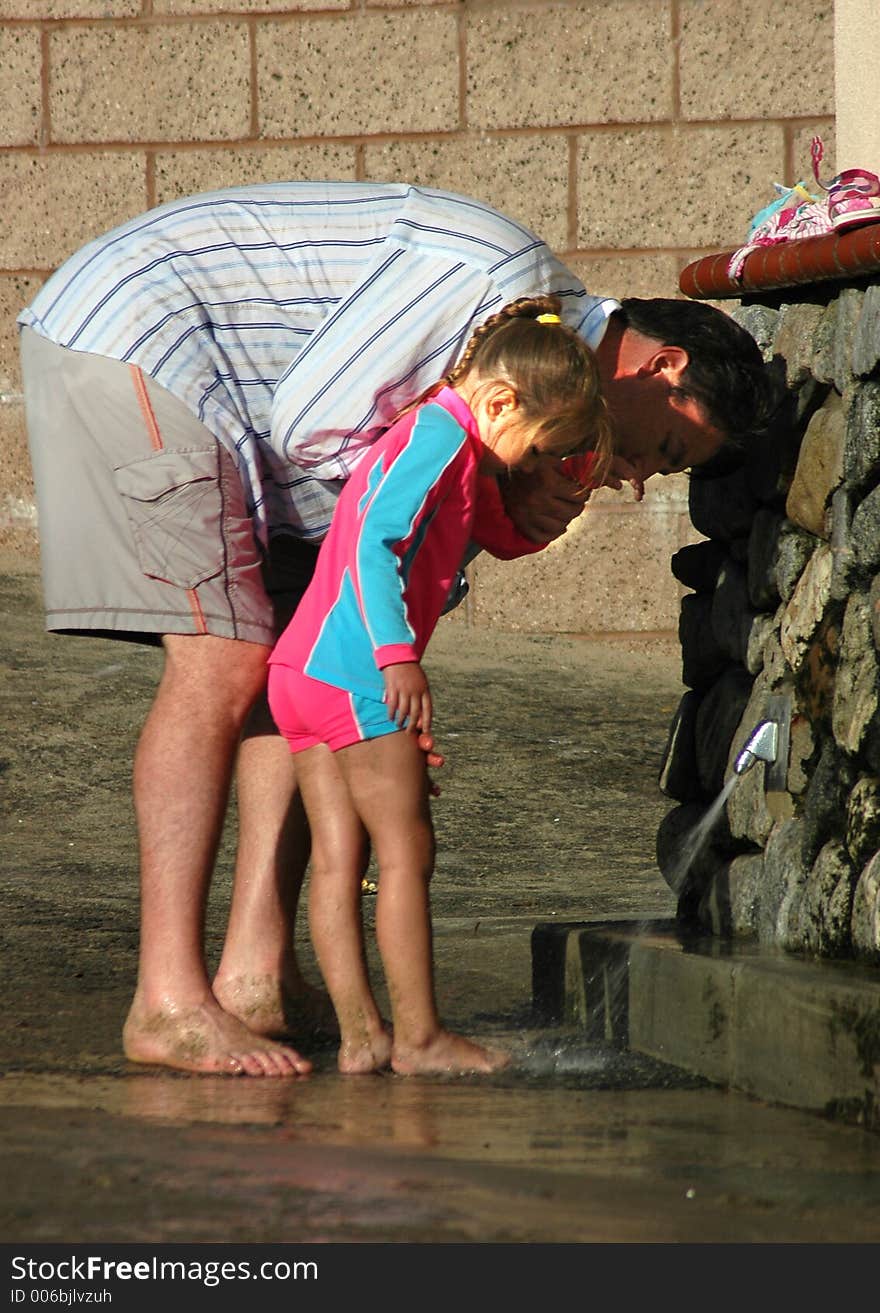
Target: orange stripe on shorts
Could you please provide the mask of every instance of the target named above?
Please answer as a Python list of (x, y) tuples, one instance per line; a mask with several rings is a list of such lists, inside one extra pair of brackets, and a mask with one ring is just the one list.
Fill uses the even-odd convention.
[(195, 589), (187, 589), (187, 595), (195, 623), (197, 633), (204, 634), (208, 633), (207, 625), (205, 619), (197, 593)]
[(157, 451), (163, 449), (164, 445), (160, 431), (146, 387), (142, 371), (136, 365), (130, 364), (130, 369), (137, 398), (153, 449)]

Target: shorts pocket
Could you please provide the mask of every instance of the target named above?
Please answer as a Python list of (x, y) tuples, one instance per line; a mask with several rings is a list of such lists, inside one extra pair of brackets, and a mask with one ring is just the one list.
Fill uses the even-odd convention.
[(114, 475), (132, 531), (140, 566), (145, 575), (184, 589), (191, 589), (220, 573), (224, 565), (224, 545), (222, 527), (223, 497), (219, 477), (219, 450), (216, 444), (207, 449), (190, 451), (165, 450), (116, 469)]

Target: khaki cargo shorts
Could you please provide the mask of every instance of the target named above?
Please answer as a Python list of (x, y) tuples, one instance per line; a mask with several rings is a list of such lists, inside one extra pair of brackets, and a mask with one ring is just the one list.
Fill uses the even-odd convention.
[(265, 561), (246, 508), (244, 492), (231, 456), (186, 406), (137, 367), (94, 354), (62, 348), (25, 327), (21, 343), (28, 436), (36, 492), (47, 630), (159, 642), (163, 634), (207, 634), (270, 645), (290, 616), (312, 574), (318, 548), (286, 537), (272, 543), (272, 565)]

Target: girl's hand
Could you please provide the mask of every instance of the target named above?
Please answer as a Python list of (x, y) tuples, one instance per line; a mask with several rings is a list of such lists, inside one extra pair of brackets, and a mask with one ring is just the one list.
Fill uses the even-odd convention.
[(385, 699), (388, 708), (389, 718), (395, 721), (399, 727), (427, 734), (431, 727), (432, 711), (432, 701), (428, 681), (419, 662), (406, 662), (385, 666), (382, 672), (386, 690)]

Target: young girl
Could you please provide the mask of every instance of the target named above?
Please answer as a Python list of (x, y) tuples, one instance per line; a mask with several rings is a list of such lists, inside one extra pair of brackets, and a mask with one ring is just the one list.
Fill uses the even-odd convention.
[[(506, 1063), (507, 1057), (442, 1028), (435, 1001), (428, 887), (435, 855), (425, 757), (417, 739), (432, 726), (432, 698), (420, 661), (470, 541), (502, 556), (517, 554), (515, 535), (500, 530), (491, 496), (477, 497), (481, 473), (503, 478), (512, 469), (532, 470), (541, 460), (592, 450), (597, 484), (610, 460), (610, 433), (592, 354), (580, 337), (560, 323), (555, 296), (513, 301), (474, 332), (456, 369), (409, 410), (378, 440), (344, 486), (312, 582), (270, 657), (269, 700), (276, 723), (297, 757), (297, 773), (313, 839), (309, 913), (312, 941), (340, 1026), (339, 1070), (350, 1074), (391, 1066), (399, 1074), (489, 1072)], [(360, 889), (372, 844), (379, 870), (376, 932), (392, 1010), (392, 1033), (383, 1021), (370, 986), (363, 937)]]

